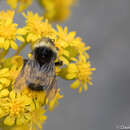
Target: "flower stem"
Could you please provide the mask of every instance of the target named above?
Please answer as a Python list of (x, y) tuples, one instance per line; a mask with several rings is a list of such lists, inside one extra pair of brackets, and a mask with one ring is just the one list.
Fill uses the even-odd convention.
[(21, 44), (15, 53), (14, 56), (18, 55), (27, 44), (26, 42), (22, 44)]
[(8, 53), (9, 52), (9, 48), (8, 50), (1, 50), (0, 55), (0, 59), (4, 58)]

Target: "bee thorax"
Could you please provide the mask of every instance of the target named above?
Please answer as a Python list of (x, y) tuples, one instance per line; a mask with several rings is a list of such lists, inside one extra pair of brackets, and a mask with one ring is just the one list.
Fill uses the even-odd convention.
[(45, 47), (38, 47), (34, 49), (34, 57), (35, 59), (39, 64), (41, 66), (45, 64), (48, 64), (56, 59), (56, 54), (52, 49)]

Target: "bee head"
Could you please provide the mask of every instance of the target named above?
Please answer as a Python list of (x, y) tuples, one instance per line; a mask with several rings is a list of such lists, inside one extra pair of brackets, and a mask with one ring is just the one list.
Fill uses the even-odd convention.
[(57, 50), (55, 46), (53, 41), (51, 39), (47, 38), (42, 38), (41, 40), (37, 41), (37, 42), (34, 47), (33, 53), (34, 55), (34, 59), (42, 66), (44, 64), (50, 63), (50, 62), (55, 60), (57, 57)]

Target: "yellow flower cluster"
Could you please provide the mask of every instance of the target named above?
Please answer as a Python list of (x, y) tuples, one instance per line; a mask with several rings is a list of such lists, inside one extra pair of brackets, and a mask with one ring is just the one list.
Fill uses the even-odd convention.
[[(74, 60), (77, 62), (74, 64), (73, 63), (67, 66), (67, 72), (68, 72), (66, 76), (67, 79), (70, 79), (77, 78), (76, 81), (75, 81), (71, 84), (71, 88), (75, 89), (78, 88), (79, 88), (79, 94), (80, 92), (81, 94), (83, 87), (86, 92), (88, 88), (87, 83), (90, 85), (92, 85), (91, 78), (92, 80), (92, 75), (93, 71), (97, 70), (95, 68), (91, 68), (91, 65), (89, 61), (86, 61), (88, 60), (84, 57), (86, 56), (80, 55), (79, 58), (79, 62), (78, 60)], [(72, 70), (73, 68), (73, 72)]]
[[(39, 4), (40, 6), (44, 8), (44, 13), (45, 19), (46, 17), (49, 21), (53, 22), (54, 21), (62, 21), (69, 17), (71, 11), (70, 9), (75, 2), (75, 0), (36, 0)], [(32, 4), (33, 1), (31, 0), (6, 0), (7, 4), (11, 6), (10, 7), (13, 9), (15, 9), (19, 12), (23, 11), (25, 9)]]
[(70, 14), (70, 9), (72, 6), (75, 0), (41, 0), (41, 5), (44, 7), (45, 11), (45, 15), (44, 13), (45, 18), (49, 19), (51, 21), (62, 21), (66, 19)]
[(36, 130), (38, 126), (38, 128), (42, 129), (42, 125), (47, 118), (44, 114), (46, 112), (43, 106), (48, 105), (48, 109), (51, 110), (54, 108), (55, 104), (57, 104), (59, 99), (63, 97), (61, 96), (59, 90), (58, 90), (54, 99), (50, 100), (46, 99), (45, 97), (45, 93), (43, 92), (35, 92), (28, 90), (30, 89), (25, 89), (25, 90), (19, 93), (15, 93), (14, 89), (13, 88), (14, 82), (20, 71), (23, 64), (23, 61), (21, 56), (12, 56), (12, 57), (5, 59), (2, 61), (1, 62), (2, 67), (0, 70), (0, 75), (1, 73), (0, 80), (0, 103), (1, 101), (0, 108), (0, 119), (2, 119), (2, 122), (0, 122), (1, 126), (5, 126), (1, 128), (3, 128), (11, 130), (20, 130), (18, 129), (24, 130), (28, 130), (28, 129), (32, 130)]
[[(23, 13), (23, 17), (25, 17), (25, 26), (21, 28), (17, 28), (17, 24), (13, 23), (14, 11), (1, 11), (0, 14), (0, 103), (0, 119), (2, 119), (0, 123), (3, 129), (16, 130), (35, 130), (39, 127), (41, 130), (43, 124), (47, 117), (44, 115), (46, 111), (44, 106), (47, 106), (48, 110), (52, 110), (58, 104), (58, 100), (64, 96), (60, 94), (60, 89), (57, 89), (56, 95), (52, 99), (46, 98), (46, 92), (35, 92), (30, 90), (26, 88), (19, 93), (15, 93), (14, 88), (14, 83), (23, 65), (23, 61), (22, 57), (18, 55), (25, 46), (30, 43), (32, 49), (37, 40), (43, 37), (48, 37), (54, 40), (55, 46), (59, 49), (58, 54), (58, 59), (63, 60), (63, 67), (56, 67), (56, 74), (62, 78), (68, 80), (76, 80), (71, 84), (71, 88), (75, 89), (78, 88), (80, 93), (83, 89), (87, 92), (87, 84), (92, 85), (92, 75), (96, 68), (92, 68), (89, 60), (89, 56), (87, 52), (90, 48), (90, 46), (88, 46), (83, 42), (81, 38), (76, 36), (76, 31), (69, 32), (67, 27), (62, 28), (61, 26), (57, 25), (56, 29), (51, 26), (46, 19), (40, 16), (36, 13), (29, 12)], [(5, 57), (10, 47), (14, 49), (17, 49), (13, 56), (6, 58)], [(17, 40), (22, 42), (19, 47), (16, 43), (16, 39)]]
[(32, 0), (7, 0), (7, 4), (9, 4), (11, 8), (18, 10), (18, 12), (21, 12), (22, 11), (32, 4)]
[(33, 43), (37, 40), (44, 36), (45, 37), (49, 37), (53, 38), (54, 36), (54, 30), (51, 25), (52, 24), (49, 24), (47, 20), (44, 20), (44, 23), (43, 21), (43, 17), (38, 16), (38, 15), (37, 13), (33, 14), (32, 12), (28, 12), (27, 14), (23, 13), (23, 15), (26, 19), (26, 26), (24, 28), (26, 31), (26, 41), (29, 42)]
[(15, 50), (17, 49), (17, 45), (15, 41), (15, 40), (19, 39), (17, 40), (23, 41), (23, 39), (21, 35), (24, 33), (21, 31), (22, 30), (17, 28), (17, 24), (15, 23), (13, 23), (14, 12), (12, 11), (6, 11), (8, 12), (1, 11), (0, 14), (0, 48), (4, 48), (6, 50), (9, 48), (13, 48)]

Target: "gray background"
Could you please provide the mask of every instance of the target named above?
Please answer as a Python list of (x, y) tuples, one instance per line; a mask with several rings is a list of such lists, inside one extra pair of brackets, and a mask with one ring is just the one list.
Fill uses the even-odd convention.
[[(66, 22), (62, 23), (63, 26), (67, 25), (69, 28), (69, 30), (76, 30), (78, 34), (82, 37), (84, 41), (89, 41), (88, 43), (92, 48), (90, 52), (92, 65), (97, 67), (97, 69), (93, 76), (94, 85), (88, 89), (87, 93), (78, 94), (77, 91), (74, 91), (69, 88), (69, 81), (58, 80), (58, 84), (64, 94), (64, 98), (60, 101), (60, 105), (52, 112), (47, 112), (48, 118), (47, 122), (44, 125), (44, 130), (115, 130), (117, 126), (121, 125), (130, 126), (130, 87), (129, 83), (130, 79), (130, 50), (129, 52), (130, 46), (130, 16), (130, 7), (129, 9), (130, 1), (128, 0), (80, 0), (75, 8), (73, 8), (72, 15)], [(35, 2), (29, 9), (42, 15), (42, 11)], [(18, 14), (15, 21), (23, 26), (24, 22), (23, 18)], [(0, 10), (10, 8), (5, 4), (5, 0), (2, 0), (0, 4)], [(27, 47), (24, 51), (25, 55), (29, 52)]]

